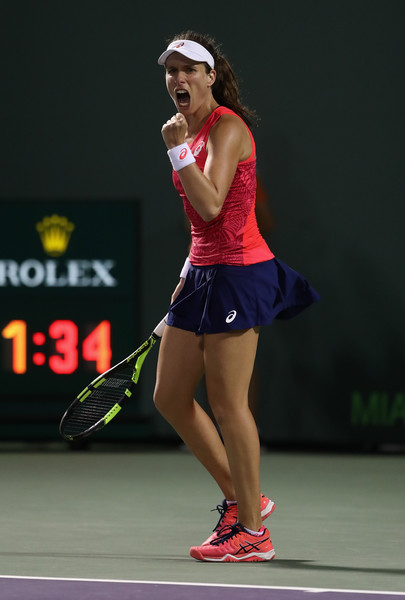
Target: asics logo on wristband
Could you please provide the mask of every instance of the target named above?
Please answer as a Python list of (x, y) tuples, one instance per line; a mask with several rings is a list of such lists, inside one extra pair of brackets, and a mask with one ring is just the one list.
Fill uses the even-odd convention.
[(233, 322), (237, 315), (237, 311), (235, 310), (231, 310), (225, 320), (227, 324)]
[(191, 152), (190, 148), (186, 142), (168, 150), (167, 153), (170, 160), (175, 171), (178, 171), (186, 167), (191, 164), (196, 162), (194, 157)]

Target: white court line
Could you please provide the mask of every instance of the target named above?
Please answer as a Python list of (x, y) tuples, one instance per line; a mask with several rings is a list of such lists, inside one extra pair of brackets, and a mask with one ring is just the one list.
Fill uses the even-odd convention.
[(394, 595), (405, 596), (405, 592), (397, 591), (385, 591), (363, 590), (328, 588), (311, 588), (287, 586), (267, 586), (259, 585), (208, 583), (185, 582), (138, 580), (100, 579), (74, 578), (28, 576), (6, 575), (0, 575), (0, 579), (16, 579), (29, 580), (79, 582), (100, 583), (148, 584), (159, 585), (185, 586), (206, 587), (213, 587), (251, 589), (282, 590), (300, 591), (310, 593), (320, 593), (329, 592), (353, 594), (386, 595)]

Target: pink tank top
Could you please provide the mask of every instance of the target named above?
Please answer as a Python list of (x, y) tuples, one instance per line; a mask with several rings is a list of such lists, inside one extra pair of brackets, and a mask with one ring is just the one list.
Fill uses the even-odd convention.
[[(205, 222), (191, 205), (186, 196), (177, 173), (173, 170), (173, 182), (183, 201), (185, 211), (191, 223), (192, 246), (190, 252), (190, 262), (196, 266), (217, 264), (238, 265), (247, 265), (269, 260), (274, 257), (258, 229), (255, 213), (256, 175), (256, 168), (255, 143), (250, 130), (248, 130), (252, 141), (252, 154), (248, 159), (239, 163), (233, 180), (219, 215), (209, 222)], [(221, 106), (213, 111), (190, 146), (199, 168), (203, 171), (207, 156), (206, 146), (211, 128), (223, 114), (231, 114), (238, 116), (230, 109)]]

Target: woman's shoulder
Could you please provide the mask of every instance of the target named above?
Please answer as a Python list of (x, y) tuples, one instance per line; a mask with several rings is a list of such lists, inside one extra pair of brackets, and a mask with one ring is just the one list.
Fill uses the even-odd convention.
[(231, 134), (244, 137), (249, 132), (251, 136), (249, 128), (242, 118), (233, 111), (224, 107), (218, 107), (225, 110), (218, 111), (217, 118), (214, 123), (211, 124), (211, 130), (210, 135), (227, 134)]
[(231, 147), (232, 151), (240, 154), (239, 162), (254, 160), (256, 153), (255, 142), (252, 134), (248, 126), (242, 118), (230, 109), (223, 107), (218, 107), (222, 109), (215, 123), (211, 128), (208, 142), (215, 146), (218, 145), (223, 147), (224, 140), (227, 140), (227, 146)]
[(246, 129), (250, 131), (249, 127), (242, 117), (240, 116), (233, 110), (223, 106), (220, 106), (215, 109), (214, 113), (216, 113), (215, 125), (220, 124), (226, 124), (238, 128), (242, 130), (246, 130)]
[(200, 133), (210, 137), (212, 139), (218, 135), (233, 133), (236, 134), (238, 133), (243, 135), (247, 128), (247, 126), (241, 118), (233, 111), (223, 106), (218, 106), (209, 116), (200, 132)]

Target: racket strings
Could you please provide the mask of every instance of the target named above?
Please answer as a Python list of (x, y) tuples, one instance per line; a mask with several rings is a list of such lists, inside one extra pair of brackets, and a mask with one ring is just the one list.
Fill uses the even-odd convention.
[(91, 394), (85, 398), (84, 402), (78, 402), (70, 414), (66, 417), (64, 425), (64, 431), (66, 435), (74, 437), (86, 431), (104, 418), (111, 409), (125, 397), (125, 391), (130, 385), (133, 372), (133, 368), (126, 368), (126, 370), (107, 378), (103, 383), (93, 390)]

